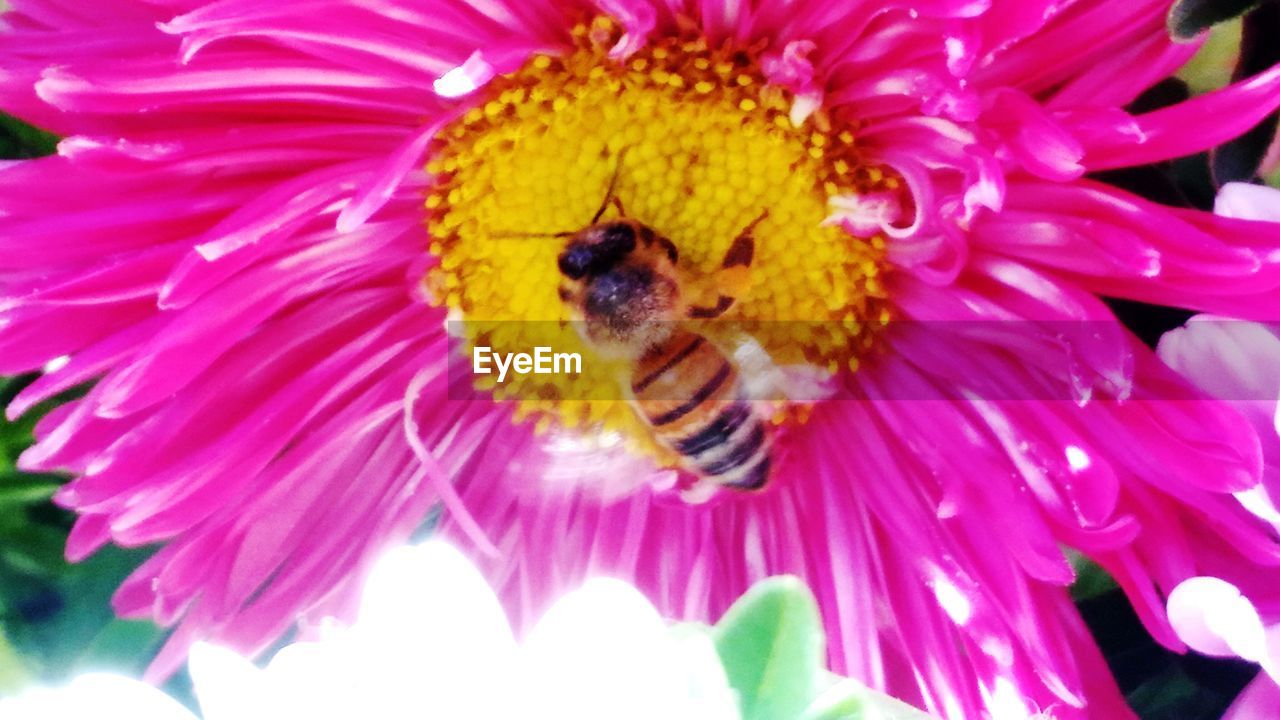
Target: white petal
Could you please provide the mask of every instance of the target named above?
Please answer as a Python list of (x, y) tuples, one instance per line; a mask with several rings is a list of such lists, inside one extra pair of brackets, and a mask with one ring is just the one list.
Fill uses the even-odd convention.
[(678, 717), (701, 720), (738, 720), (741, 716), (737, 693), (730, 685), (723, 664), (711, 638), (705, 631), (677, 628), (671, 631), (671, 662), (678, 672), (677, 684), (672, 687), (672, 692), (682, 709)]
[(379, 561), (366, 584), (358, 621), (353, 630), (353, 641), (359, 646), (355, 653), (369, 678), (369, 693), (390, 709), (412, 706), (449, 706), (493, 700), (495, 677), (505, 678), (511, 671), (517, 649), (508, 621), (499, 601), (477, 569), (457, 550), (444, 542), (429, 542), (419, 546), (395, 549)]
[(532, 705), (539, 710), (533, 715), (579, 720), (596, 717), (639, 718), (652, 712), (647, 694), (653, 687), (651, 676), (662, 657), (661, 644), (667, 629), (658, 613), (637, 590), (619, 581), (596, 579), (560, 599), (531, 631), (523, 646), (522, 673)]
[(316, 720), (349, 720), (362, 714), (369, 704), (367, 695), (375, 691), (368, 687), (370, 677), (377, 677), (378, 667), (362, 661), (351, 638), (351, 632), (336, 631), (328, 634), (324, 641), (294, 643), (280, 650), (272, 659), (265, 672), (268, 685), (280, 707), (287, 709), (286, 716)]
[(533, 716), (583, 720), (602, 717), (620, 719), (734, 717), (737, 709), (730, 699), (726, 716), (725, 695), (719, 680), (690, 676), (706, 669), (706, 654), (691, 664), (682, 654), (681, 643), (672, 637), (660, 615), (636, 589), (620, 581), (595, 578), (557, 602), (529, 634), (522, 651), (522, 675)]
[(1214, 213), (1221, 216), (1239, 219), (1280, 222), (1280, 190), (1266, 186), (1236, 182), (1225, 184), (1220, 190), (1215, 201)]
[(823, 96), (820, 91), (797, 94), (789, 113), (789, 119), (793, 127), (802, 127), (806, 120), (822, 106)]
[(1263, 324), (1198, 314), (1183, 327), (1167, 332), (1159, 342), (1158, 353), (1165, 363), (1215, 396), (1228, 400), (1274, 401), (1280, 391), (1280, 340), (1272, 328)]
[(463, 64), (449, 70), (440, 77), (433, 81), (433, 90), (442, 97), (449, 98), (456, 98), (471, 94), (489, 82), (496, 74), (496, 70), (483, 56), (482, 51), (476, 50)]
[(1177, 635), (1193, 649), (1204, 654), (1218, 656), (1237, 656), (1247, 660), (1260, 661), (1266, 657), (1267, 647), (1266, 631), (1255, 607), (1234, 585), (1220, 579), (1211, 577), (1195, 577), (1182, 582), (1170, 593), (1167, 604), (1169, 619)]
[(196, 695), (199, 701), (204, 720), (249, 720), (268, 717), (269, 697), (263, 674), (253, 663), (228, 649), (205, 643), (197, 643), (191, 650), (188, 663)]
[[(365, 637), (377, 635), (381, 642), (409, 647), (420, 640), (428, 641), (437, 649), (444, 649), (451, 643), (474, 645), (477, 633), (485, 643), (511, 648), (514, 644), (508, 621), (496, 596), (480, 573), (461, 552), (444, 542), (432, 541), (421, 545), (397, 548), (386, 554), (375, 566), (364, 588), (357, 630)], [(430, 637), (412, 637), (408, 633), (429, 633)]]
[(992, 720), (1027, 720), (1035, 717), (1028, 706), (1023, 694), (1015, 683), (1006, 677), (997, 677), (989, 691), (986, 687), (982, 688), (983, 694), (991, 714)]
[(590, 579), (579, 589), (566, 594), (556, 602), (530, 632), (523, 649), (527, 653), (550, 653), (549, 657), (558, 656), (567, 646), (600, 647), (610, 651), (619, 643), (649, 648), (659, 648), (667, 627), (657, 611), (639, 591), (625, 582), (607, 578)]
[(1280, 345), (1280, 328), (1258, 323), (1234, 320), (1199, 314), (1183, 327), (1167, 332), (1160, 340), (1157, 351), (1163, 362), (1215, 397), (1231, 402), (1255, 426), (1268, 458), (1280, 457)]
[(0, 716), (6, 720), (83, 720), (88, 717), (97, 720), (195, 720), (195, 716), (179, 703), (152, 686), (133, 679), (114, 675), (94, 673), (80, 676), (63, 688), (34, 688), (17, 697), (0, 701)]
[(1237, 492), (1233, 494), (1244, 508), (1262, 520), (1280, 529), (1280, 510), (1270, 498), (1265, 486), (1259, 485), (1244, 491)]

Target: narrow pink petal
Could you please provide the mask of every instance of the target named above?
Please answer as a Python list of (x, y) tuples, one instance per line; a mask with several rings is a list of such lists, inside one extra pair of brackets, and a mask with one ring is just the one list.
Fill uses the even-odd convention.
[[(1134, 143), (1127, 133), (1114, 132), (1089, 138), (1086, 143), (1086, 165), (1092, 171), (1135, 166), (1191, 155), (1217, 146), (1244, 133), (1280, 107), (1280, 67), (1275, 67), (1256, 76), (1164, 109), (1154, 111), (1134, 118), (1140, 134), (1138, 142)], [(1202, 123), (1200, 118), (1216, 118), (1214, 123)]]
[(385, 166), (379, 168), (367, 182), (366, 187), (355, 194), (350, 203), (339, 213), (336, 224), (339, 233), (348, 233), (358, 228), (389, 201), (409, 174), (423, 164), (423, 155), (428, 144), (439, 130), (455, 117), (446, 114), (407, 139), (387, 160)]

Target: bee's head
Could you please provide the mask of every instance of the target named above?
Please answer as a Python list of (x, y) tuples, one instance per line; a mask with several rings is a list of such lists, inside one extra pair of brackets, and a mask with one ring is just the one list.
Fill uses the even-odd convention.
[(673, 327), (672, 316), (677, 306), (679, 289), (671, 277), (657, 273), (651, 267), (633, 263), (621, 263), (585, 280), (580, 298), (580, 310), (587, 339), (599, 350), (607, 354), (629, 357), (636, 357), (669, 335)]
[(586, 339), (604, 354), (634, 357), (670, 333), (679, 298), (679, 287), (670, 273), (654, 266), (652, 253), (636, 252), (639, 239), (635, 224), (621, 221), (612, 221), (591, 226), (574, 236), (559, 257), (559, 269), (567, 281), (560, 294), (578, 313)]
[(575, 235), (560, 255), (558, 265), (563, 275), (571, 280), (584, 280), (604, 274), (621, 263), (635, 250), (637, 241), (635, 230), (630, 223), (616, 221), (594, 225)]

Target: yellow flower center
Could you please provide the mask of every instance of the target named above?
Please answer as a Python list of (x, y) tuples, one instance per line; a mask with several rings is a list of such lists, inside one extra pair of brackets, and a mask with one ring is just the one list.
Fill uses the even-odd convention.
[(607, 57), (618, 30), (608, 19), (575, 28), (576, 48), (562, 56), (536, 55), (521, 70), (495, 79), (481, 91), (478, 104), (437, 136), (427, 169), (436, 182), (426, 201), (432, 252), (440, 261), (424, 281), (432, 300), (460, 312), (465, 344), (489, 346), (494, 354), (528, 352), (540, 345), (583, 356), (581, 375), (511, 374), (499, 385), (493, 375), (477, 376), (477, 384), (498, 398), (519, 401), (519, 417), (536, 417), (542, 427), (609, 427), (635, 446), (668, 461), (623, 398), (619, 383), (627, 368), (595, 355), (567, 323), (572, 313), (557, 293), (562, 280), (556, 261), (567, 240), (549, 235), (583, 229), (601, 205), (616, 171), (616, 195), (627, 215), (675, 242), (686, 295), (715, 298), (715, 274), (733, 239), (766, 209), (769, 215), (756, 227), (750, 287), (725, 318), (747, 329), (778, 365), (803, 363), (831, 370), (854, 369), (889, 316), (882, 281), (884, 238), (857, 238), (825, 222), (832, 196), (896, 190), (901, 180), (860, 158), (855, 126), (842, 126), (821, 112), (798, 125), (791, 120), (792, 94), (766, 83), (756, 49), (711, 48), (700, 38), (659, 39), (622, 62)]

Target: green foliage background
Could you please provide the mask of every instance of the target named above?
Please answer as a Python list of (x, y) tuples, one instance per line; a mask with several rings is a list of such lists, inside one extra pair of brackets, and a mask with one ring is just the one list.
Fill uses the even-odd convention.
[[(63, 559), (63, 547), (73, 518), (49, 500), (64, 479), (55, 475), (32, 475), (15, 469), (16, 457), (30, 444), (33, 425), (56, 401), (34, 410), (16, 422), (0, 421), (0, 671), (0, 694), (32, 681), (53, 682), (84, 670), (112, 668), (129, 673), (139, 673), (163, 636), (150, 622), (134, 622), (115, 619), (110, 607), (110, 597), (119, 584), (150, 552), (109, 547), (85, 562), (73, 565)], [(0, 407), (6, 404), (31, 378), (0, 379)]]

